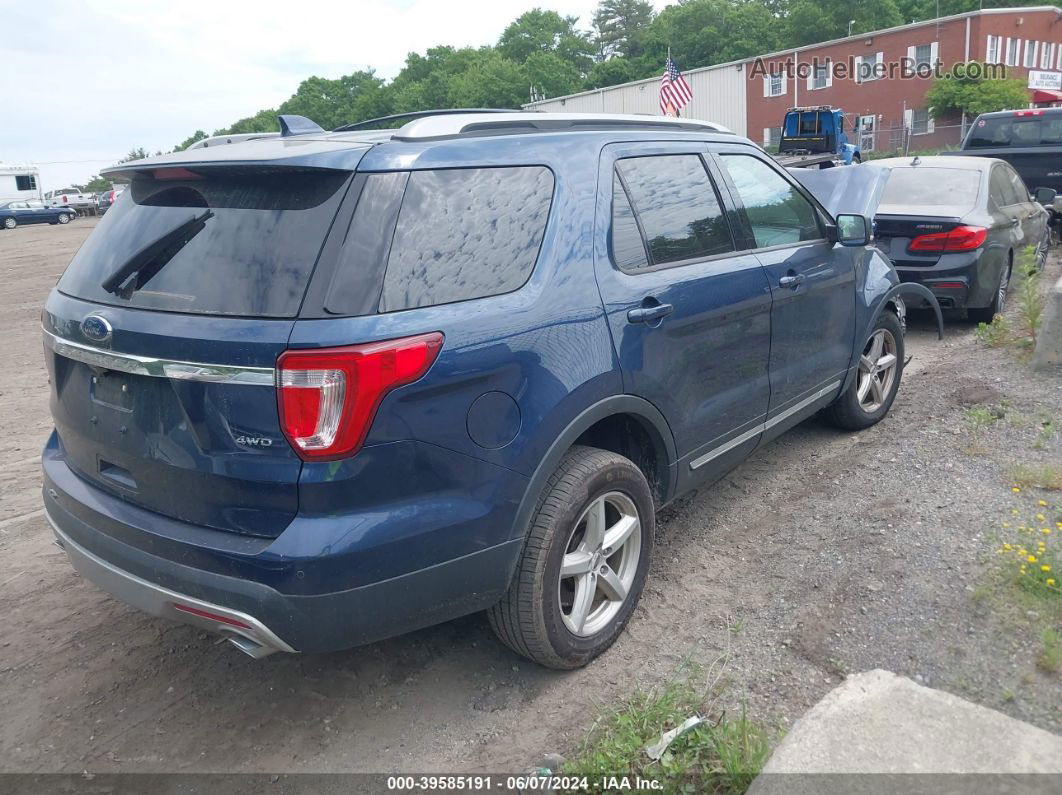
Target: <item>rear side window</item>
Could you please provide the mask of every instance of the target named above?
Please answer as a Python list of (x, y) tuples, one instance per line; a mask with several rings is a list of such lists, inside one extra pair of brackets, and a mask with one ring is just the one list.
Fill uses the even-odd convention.
[(823, 237), (816, 210), (807, 199), (769, 165), (755, 157), (747, 155), (723, 155), (721, 159), (732, 180), (743, 205), (758, 248), (794, 244)]
[(990, 180), (990, 192), (998, 207), (1012, 206), (1027, 200), (1018, 194), (1004, 167), (998, 165), (992, 169)]
[(976, 122), (964, 148), (994, 148), (1017, 147), (1054, 146), (1062, 145), (1062, 115), (1054, 114), (1050, 116), (1004, 116), (982, 119)]
[(700, 157), (696, 155), (665, 155), (624, 159), (617, 162), (616, 168), (628, 192), (648, 244), (652, 264), (657, 265), (706, 257), (735, 250), (728, 225), (717, 194)]
[(383, 312), (449, 303), (515, 291), (528, 279), (538, 256), (552, 200), (554, 182), (552, 173), (543, 166), (414, 171), (409, 175), (390, 250), (379, 308)]
[(349, 172), (314, 169), (233, 169), (177, 174), (178, 179), (136, 178), (129, 187), (130, 199), (114, 204), (79, 250), (57, 286), (61, 292), (90, 301), (138, 308), (180, 312), (265, 317), (295, 317), (322, 245), (350, 177)]
[(631, 204), (619, 176), (615, 173), (613, 188), (613, 205), (612, 250), (614, 263), (623, 271), (635, 271), (650, 267), (644, 244)]

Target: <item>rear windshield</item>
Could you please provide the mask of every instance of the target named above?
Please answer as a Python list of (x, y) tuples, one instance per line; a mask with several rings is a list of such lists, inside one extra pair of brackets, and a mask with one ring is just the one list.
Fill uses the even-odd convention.
[(971, 131), (965, 148), (990, 148), (1052, 146), (1062, 145), (1062, 114), (1049, 117), (1016, 116), (987, 118), (977, 121)]
[(295, 317), (317, 258), (350, 174), (338, 171), (290, 169), (254, 170), (212, 170), (207, 176), (176, 172), (177, 179), (136, 178), (129, 187), (130, 199), (114, 205), (79, 250), (57, 286), (65, 294), (101, 303), (178, 312), (268, 317)]
[(961, 211), (968, 211), (975, 206), (982, 173), (977, 170), (945, 168), (919, 167), (915, 168), (895, 168), (891, 170), (881, 201), (881, 205), (905, 205), (921, 207), (946, 207)]

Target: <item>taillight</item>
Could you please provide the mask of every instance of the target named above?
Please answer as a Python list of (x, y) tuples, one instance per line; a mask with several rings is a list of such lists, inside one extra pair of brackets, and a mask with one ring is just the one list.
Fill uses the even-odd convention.
[(439, 331), (411, 337), (336, 348), (285, 351), (279, 358), (277, 377), (279, 411), (283, 433), (298, 455), (306, 460), (328, 460), (351, 456), (360, 448), (382, 399), (392, 389), (412, 382), (425, 375), (441, 348), (444, 337)]
[(986, 241), (988, 229), (982, 227), (970, 226), (958, 226), (947, 232), (928, 234), (915, 237), (907, 248), (911, 252), (937, 253), (967, 251), (977, 249)]
[(68, 203), (68, 196), (65, 194), (62, 195), (62, 200), (64, 204)]

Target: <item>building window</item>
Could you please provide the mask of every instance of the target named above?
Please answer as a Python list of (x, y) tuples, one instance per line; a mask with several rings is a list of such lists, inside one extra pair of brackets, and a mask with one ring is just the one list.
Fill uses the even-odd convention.
[(20, 191), (37, 190), (37, 184), (35, 175), (16, 175), (16, 189)]
[(811, 74), (809, 77), (809, 89), (815, 90), (826, 88), (832, 84), (832, 77), (830, 67), (830, 63), (827, 59), (826, 63), (814, 63)]
[(913, 58), (916, 66), (924, 65), (932, 65), (933, 61), (933, 48), (931, 44), (917, 45), (914, 49), (914, 53)]
[(1000, 62), (1000, 50), (1002, 37), (989, 35), (987, 38), (986, 51), (986, 63), (995, 64)]
[(883, 52), (879, 52), (869, 55), (861, 56), (857, 72), (857, 78), (858, 82), (866, 82), (876, 80), (882, 77), (881, 69), (883, 62)]
[(1018, 65), (1021, 40), (1014, 38), (1007, 38), (1006, 45), (1005, 64), (1009, 66), (1014, 66)]
[(930, 118), (928, 109), (914, 109), (912, 115), (912, 134), (925, 134), (930, 132)]
[(780, 73), (770, 75), (770, 96), (780, 96), (783, 92), (783, 75)]
[(1055, 51), (1055, 44), (1048, 42), (1041, 42), (1040, 68), (1045, 70), (1050, 69), (1054, 61)]
[(1035, 68), (1036, 66), (1039, 47), (1039, 42), (1025, 40), (1025, 51), (1024, 64), (1025, 68)]

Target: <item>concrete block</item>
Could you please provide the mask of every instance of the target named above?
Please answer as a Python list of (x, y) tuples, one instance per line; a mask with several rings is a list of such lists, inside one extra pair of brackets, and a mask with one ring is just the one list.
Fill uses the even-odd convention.
[(1047, 369), (1057, 366), (1062, 366), (1062, 278), (1060, 278), (1048, 292), (1042, 322), (1036, 341), (1032, 362), (1033, 368), (1038, 370)]

